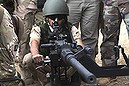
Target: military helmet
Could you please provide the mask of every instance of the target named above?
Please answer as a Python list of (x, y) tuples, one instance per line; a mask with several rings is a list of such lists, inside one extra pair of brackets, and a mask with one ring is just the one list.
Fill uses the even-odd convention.
[(47, 0), (44, 5), (43, 12), (43, 13), (45, 16), (56, 15), (69, 15), (69, 10), (67, 5), (65, 1), (63, 0)]

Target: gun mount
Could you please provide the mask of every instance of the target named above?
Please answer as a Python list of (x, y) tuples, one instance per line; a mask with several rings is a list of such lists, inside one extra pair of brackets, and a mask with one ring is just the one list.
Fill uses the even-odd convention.
[[(115, 47), (115, 51), (119, 51), (117, 52), (118, 54), (121, 49), (121, 52), (125, 61), (125, 64), (123, 65), (118, 64), (114, 66), (109, 66), (101, 67), (97, 65), (94, 61), (89, 58), (82, 59), (85, 60), (85, 64), (83, 64), (86, 68), (98, 78), (103, 77), (111, 77), (115, 76), (113, 77), (120, 76), (128, 76), (129, 74), (129, 60), (124, 52), (124, 48), (123, 48), (119, 45), (117, 46), (113, 46)], [(114, 62), (118, 60), (119, 58), (119, 56), (118, 56)]]
[[(74, 69), (78, 71), (77, 72), (82, 76), (84, 76), (83, 79), (84, 77), (83, 81), (85, 81), (85, 82), (90, 84), (95, 83), (96, 79), (96, 78), (109, 77), (124, 76), (128, 76), (129, 74), (129, 60), (124, 52), (124, 48), (122, 48), (119, 44), (117, 47), (116, 45), (114, 50), (118, 52), (116, 53), (119, 54), (121, 49), (122, 56), (123, 55), (125, 62), (125, 64), (123, 65), (118, 65), (118, 64), (115, 66), (108, 66), (102, 67), (100, 66), (89, 57), (89, 53), (90, 55), (92, 51), (89, 47), (85, 46), (85, 48), (84, 48), (79, 51), (75, 53), (71, 52), (74, 50), (71, 50), (70, 45), (64, 44), (63, 44), (60, 49), (62, 50), (60, 51), (61, 61), (59, 62), (56, 63), (58, 64), (52, 63), (56, 65), (52, 65), (55, 67), (59, 66), (60, 62), (62, 62), (62, 59), (64, 63), (68, 65), (72, 65)], [(56, 62), (57, 61), (53, 60), (54, 58), (53, 56), (55, 55), (51, 54), (53, 58), (53, 59), (51, 59), (52, 62)], [(115, 60), (114, 62), (118, 60), (119, 59), (119, 55)], [(52, 44), (51, 46), (53, 46)]]

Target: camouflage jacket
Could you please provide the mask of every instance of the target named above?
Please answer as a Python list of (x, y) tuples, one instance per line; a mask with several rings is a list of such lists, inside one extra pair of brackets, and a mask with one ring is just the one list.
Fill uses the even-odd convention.
[(125, 4), (125, 3), (129, 3), (129, 0), (118, 0), (118, 5)]
[(129, 0), (118, 0), (118, 7), (123, 14), (125, 14), (129, 13)]
[(121, 13), (125, 14), (129, 13), (129, 0), (102, 0), (103, 2), (104, 3), (108, 6), (113, 6), (118, 7)]
[(15, 33), (13, 24), (11, 18), (10, 14), (7, 12), (7, 10), (2, 7), (0, 7), (0, 9), (4, 9), (4, 12), (2, 21), (0, 27), (0, 79), (6, 78), (14, 76), (15, 72), (15, 68), (13, 63), (13, 59), (15, 54), (14, 48), (15, 50), (15, 45), (17, 45), (18, 41), (17, 37)]

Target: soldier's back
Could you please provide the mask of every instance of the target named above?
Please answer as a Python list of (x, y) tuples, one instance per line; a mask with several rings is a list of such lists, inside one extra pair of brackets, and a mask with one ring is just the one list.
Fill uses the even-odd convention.
[[(14, 57), (15, 59), (14, 53), (15, 55), (15, 46), (17, 45), (18, 41), (17, 37), (14, 31), (14, 27), (12, 23), (10, 14), (8, 13), (6, 9), (5, 9), (1, 6), (0, 5), (0, 9), (3, 9), (4, 11), (2, 20), (0, 26), (0, 79), (11, 78), (9, 77), (14, 77), (15, 73), (16, 73), (14, 64), (13, 59)], [(7, 86), (11, 86), (9, 85), (4, 85)], [(1, 86), (1, 82), (0, 84)]]

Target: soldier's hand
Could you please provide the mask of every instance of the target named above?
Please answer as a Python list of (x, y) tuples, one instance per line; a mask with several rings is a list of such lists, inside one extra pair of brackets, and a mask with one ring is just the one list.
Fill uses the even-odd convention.
[(44, 59), (43, 55), (37, 54), (38, 55), (34, 55), (32, 58), (35, 64), (36, 63), (43, 61)]

